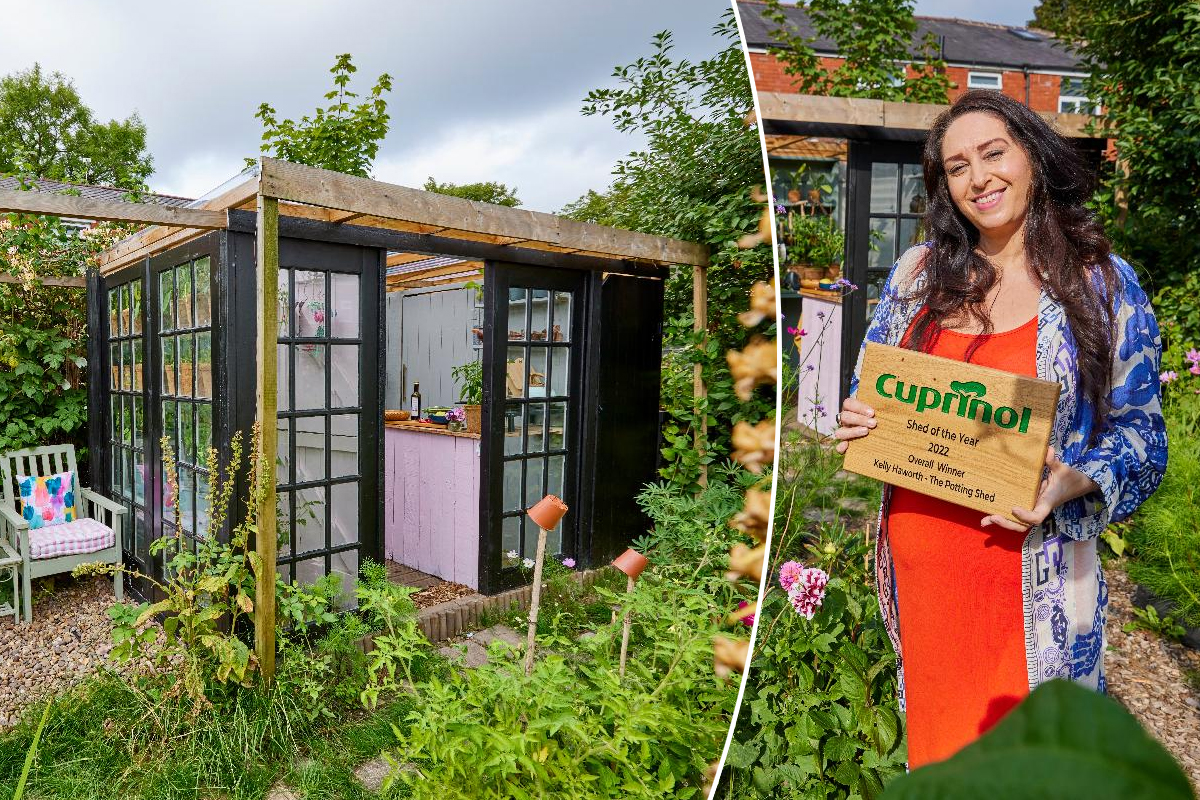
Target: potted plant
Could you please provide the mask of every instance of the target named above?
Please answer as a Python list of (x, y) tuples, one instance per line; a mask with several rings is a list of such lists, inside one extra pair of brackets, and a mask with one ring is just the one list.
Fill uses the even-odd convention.
[(480, 361), (472, 361), (452, 369), (452, 374), (456, 382), (461, 385), (461, 398), (466, 416), (466, 428), (469, 433), (481, 433), (481, 420), (482, 386), (483, 382), (482, 365)]
[(841, 262), (844, 245), (844, 237), (833, 217), (826, 215), (806, 214), (793, 211), (788, 214), (784, 238), (791, 270), (800, 274), (803, 288), (814, 288), (821, 279), (832, 276), (829, 272)]

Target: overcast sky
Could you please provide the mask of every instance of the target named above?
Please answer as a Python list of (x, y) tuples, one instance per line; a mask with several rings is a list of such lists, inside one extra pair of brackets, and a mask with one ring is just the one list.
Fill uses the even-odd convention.
[[(0, 75), (26, 69), (36, 63), (72, 78), (85, 103), (102, 119), (123, 119), (135, 111), (145, 121), (156, 171), (149, 182), (155, 191), (193, 197), (200, 196), (240, 171), (243, 157), (257, 155), (262, 127), (254, 115), (261, 101), (273, 104), (282, 119), (312, 112), (332, 85), (328, 71), (339, 53), (352, 52), (358, 70), (352, 88), (365, 96), (382, 71), (396, 79), (388, 101), (392, 127), (374, 164), (375, 178), (418, 187), (430, 176), (457, 183), (492, 179), (516, 186), (526, 208), (554, 212), (589, 189), (605, 189), (616, 161), (642, 142), (614, 131), (608, 119), (580, 115), (581, 100), (591, 88), (613, 84), (612, 69), (649, 53), (650, 38), (663, 28), (674, 32), (677, 55), (695, 60), (712, 55), (721, 45), (710, 33), (728, 4), (726, 0), (468, 0), (453, 3), (370, 0), (207, 0), (203, 3), (154, 0), (97, 3), (90, 0), (0, 0)], [(1021, 24), (1031, 16), (1032, 2), (996, 3), (917, 0), (917, 13)]]

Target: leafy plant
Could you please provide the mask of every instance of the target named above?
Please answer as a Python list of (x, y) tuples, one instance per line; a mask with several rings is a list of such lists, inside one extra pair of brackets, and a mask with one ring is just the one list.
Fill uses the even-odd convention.
[[(305, 115), (298, 121), (287, 119), (279, 120), (275, 108), (263, 102), (255, 116), (263, 123), (262, 152), (283, 160), (363, 177), (367, 177), (381, 142), (388, 133), (390, 119), (384, 94), (392, 89), (392, 77), (386, 73), (379, 76), (367, 100), (356, 106), (350, 104), (358, 95), (348, 89), (352, 75), (358, 70), (352, 63), (352, 54), (340, 54), (330, 71), (333, 76), (334, 88), (323, 96), (333, 102), (326, 108), (317, 108), (313, 116)], [(256, 159), (246, 159), (247, 166), (253, 166)]]
[[(916, 42), (916, 24), (911, 0), (812, 0), (804, 5), (804, 11), (818, 36), (811, 38), (801, 35), (791, 23), (780, 0), (767, 0), (762, 16), (779, 26), (770, 33), (776, 44), (768, 49), (783, 65), (785, 73), (793, 76), (795, 86), (801, 93), (838, 97), (855, 97), (894, 101), (946, 104), (950, 86), (936, 36), (931, 31), (920, 43)], [(812, 46), (818, 37), (834, 41), (841, 63), (828, 69)]]
[(823, 267), (829, 265), (841, 263), (844, 256), (844, 235), (834, 218), (828, 215), (804, 214), (789, 210), (785, 224), (785, 240), (789, 262)]
[(461, 398), (464, 403), (476, 405), (481, 404), (483, 395), (483, 382), (482, 363), (478, 361), (473, 361), (455, 367), (451, 369), (455, 382), (462, 384), (462, 391)]
[(1123, 626), (1123, 630), (1128, 633), (1139, 629), (1179, 641), (1186, 633), (1186, 629), (1176, 624), (1174, 616), (1170, 614), (1160, 617), (1154, 605), (1148, 605), (1144, 608), (1134, 607), (1133, 611), (1135, 619)]
[(519, 207), (521, 203), (516, 193), (516, 187), (509, 187), (505, 184), (491, 181), (460, 184), (448, 182), (438, 182), (433, 177), (429, 177), (422, 188), (426, 191), (509, 207)]
[(1083, 797), (1112, 800), (1136, 797), (1187, 800), (1195, 796), (1184, 772), (1165, 749), (1140, 726), (1135, 718), (1115, 701), (1067, 680), (1053, 680), (1039, 686), (987, 733), (945, 761), (923, 767), (891, 784), (884, 796), (888, 800), (903, 800), (936, 797), (1020, 797), (1024, 798)]

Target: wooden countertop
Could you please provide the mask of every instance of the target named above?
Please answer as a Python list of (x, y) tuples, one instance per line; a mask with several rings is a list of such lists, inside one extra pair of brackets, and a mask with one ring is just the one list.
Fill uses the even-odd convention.
[(837, 304), (842, 303), (842, 293), (838, 291), (832, 291), (808, 289), (803, 288), (798, 291), (800, 296), (809, 298), (822, 300)]
[(481, 435), (477, 433), (448, 431), (446, 426), (430, 423), (422, 423), (410, 421), (389, 421), (385, 420), (384, 425), (388, 428), (445, 436), (476, 439), (480, 439)]

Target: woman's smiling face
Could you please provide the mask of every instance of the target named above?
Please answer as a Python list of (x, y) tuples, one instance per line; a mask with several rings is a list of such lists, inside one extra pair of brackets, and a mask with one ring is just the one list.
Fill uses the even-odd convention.
[(973, 112), (956, 118), (946, 130), (942, 143), (942, 156), (949, 192), (956, 206), (984, 236), (995, 237), (1013, 235), (1023, 226), (1030, 198), (1032, 171), (1027, 153), (1008, 131), (1002, 119), (989, 113)]

